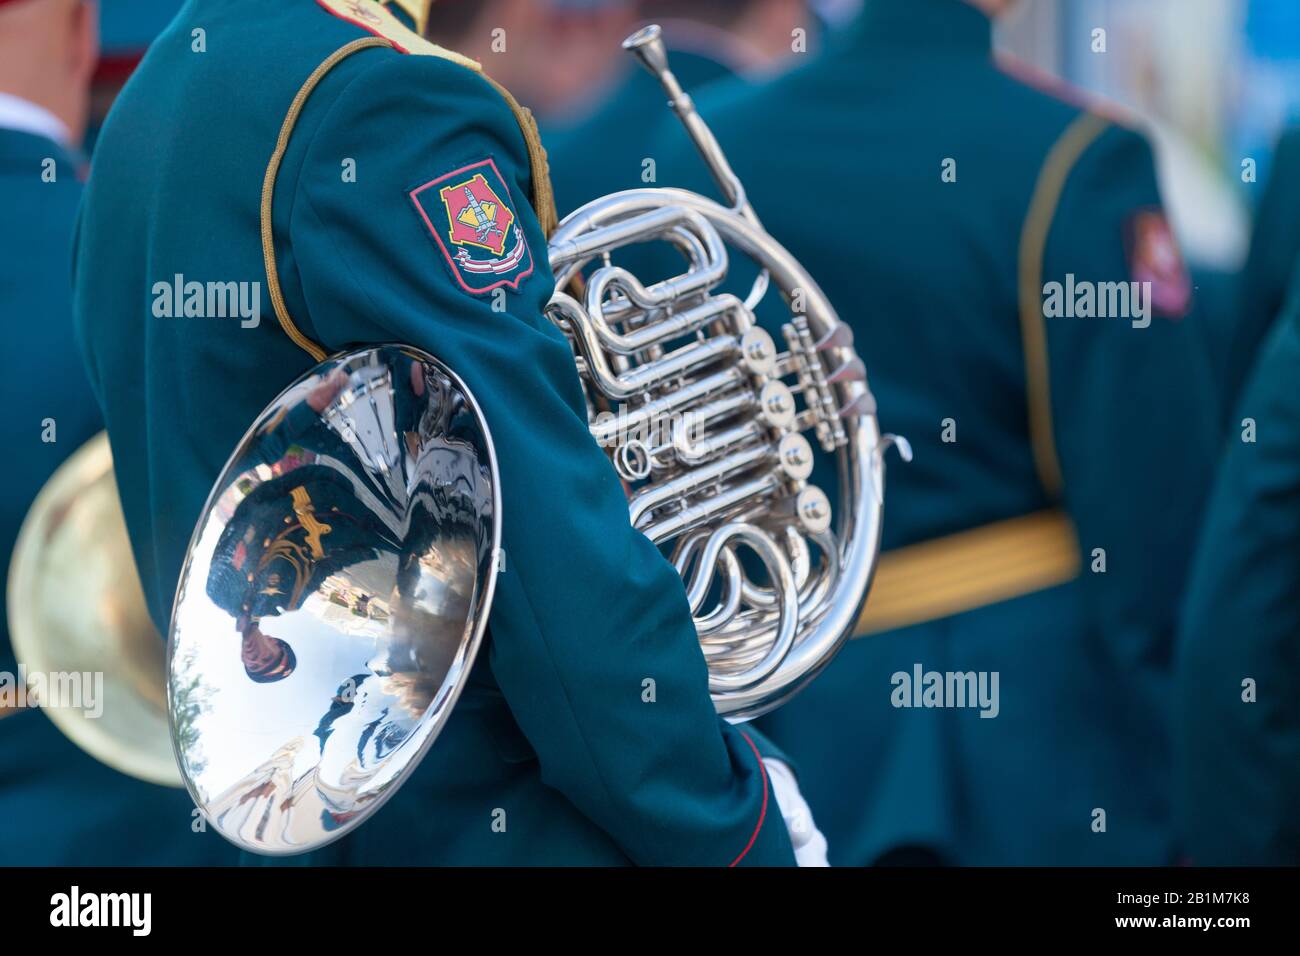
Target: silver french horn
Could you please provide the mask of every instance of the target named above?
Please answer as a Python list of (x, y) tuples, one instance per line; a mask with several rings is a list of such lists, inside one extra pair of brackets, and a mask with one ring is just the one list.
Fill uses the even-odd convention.
[[(762, 227), (722, 150), (670, 69), (659, 26), (651, 25), (623, 42), (656, 79), (730, 204), (728, 208), (690, 191), (662, 187), (625, 191), (595, 200), (566, 217), (550, 240), (550, 258), (558, 289), (581, 289), (581, 295), (558, 291), (547, 311), (573, 343), (594, 432), (630, 490), (631, 522), (670, 555), (683, 578), (708, 668), (711, 693), (718, 713), (736, 720), (754, 718), (780, 705), (816, 675), (850, 635), (864, 602), (878, 555), (884, 482), (883, 453), (896, 440), (905, 459), (911, 451), (903, 440), (880, 435), (863, 362), (852, 348), (853, 337), (815, 281)], [(619, 249), (653, 242), (668, 243), (687, 264), (686, 272), (647, 286), (612, 260)], [(740, 251), (761, 270), (745, 298), (720, 290), (730, 271), (728, 249)], [(781, 351), (754, 313), (773, 285), (782, 298)], [(811, 480), (819, 451), (838, 467), (839, 507)]]
[[(374, 813), (415, 768), (446, 722), (469, 675), (488, 621), (499, 558), (502, 510), (489, 422), (456, 372), (418, 348), (387, 344), (334, 355), (287, 387), (249, 429), (218, 479), (196, 526), (176, 593), (168, 640), (167, 697), (172, 743), (184, 782), (211, 825), (236, 845), (268, 856), (308, 852), (341, 837)], [(628, 487), (631, 523), (659, 545), (683, 576), (718, 713), (738, 721), (769, 712), (811, 680), (849, 637), (867, 593), (879, 548), (886, 450), (895, 439), (879, 434), (871, 392), (849, 331), (811, 277), (761, 226), (717, 143), (672, 75), (657, 27), (648, 27), (624, 43), (657, 78), (731, 205), (680, 190), (652, 188), (617, 193), (585, 205), (561, 222), (548, 248), (558, 287), (547, 313), (572, 343), (594, 435)], [(686, 265), (680, 274), (646, 285), (614, 261), (627, 246), (655, 244)], [(732, 250), (753, 261), (758, 277), (744, 298), (724, 290)], [(780, 348), (754, 315), (773, 287), (781, 296)], [(812, 482), (817, 464), (836, 468), (837, 504)]]

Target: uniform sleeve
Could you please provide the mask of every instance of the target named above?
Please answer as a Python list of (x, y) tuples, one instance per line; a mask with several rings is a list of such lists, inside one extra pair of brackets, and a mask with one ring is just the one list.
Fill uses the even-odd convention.
[[(585, 406), (568, 345), (542, 313), (552, 291), (543, 235), (530, 205), (530, 168), (518, 124), (499, 94), (473, 72), (430, 58), (385, 56), (348, 83), (316, 128), (299, 172), (289, 222), (291, 257), (310, 322), (303, 329), (331, 349), (364, 342), (399, 341), (426, 349), (460, 373), (481, 404), (495, 443), (501, 481), (506, 569), (499, 577), (491, 621), (490, 665), (516, 720), (538, 756), (542, 777), (612, 837), (629, 857), (640, 864), (791, 864), (794, 857), (752, 737), (718, 719), (707, 692), (707, 674), (678, 574), (631, 525), (620, 483), (587, 429)], [(503, 204), (522, 229), (522, 251), (508, 226), (505, 238), (488, 234), (481, 245), (451, 243), (464, 182), (480, 172), (494, 189), (484, 213), (506, 223), (495, 204)], [(344, 181), (339, 168), (353, 159), (356, 181)]]
[[(1042, 298), (1030, 305), (1044, 328), (1052, 442), (1059, 468), (1059, 493), (1076, 526), (1084, 561), (1083, 578), (1106, 645), (1120, 674), (1168, 663), (1170, 630), (1216, 454), (1217, 396), (1198, 325), (1203, 320), (1191, 304), (1189, 280), (1163, 212), (1150, 149), (1141, 135), (1107, 124), (1068, 170), (1043, 251)], [(1031, 377), (1038, 357), (1026, 354)]]

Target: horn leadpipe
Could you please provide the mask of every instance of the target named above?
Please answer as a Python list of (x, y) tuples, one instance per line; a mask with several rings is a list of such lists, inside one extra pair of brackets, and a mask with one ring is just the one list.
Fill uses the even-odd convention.
[(623, 42), (624, 49), (634, 54), (647, 71), (656, 78), (669, 98), (669, 105), (682, 123), (727, 200), (738, 213), (755, 224), (760, 223), (748, 199), (743, 185), (731, 167), (713, 133), (696, 110), (692, 99), (684, 90), (668, 64), (668, 57), (660, 25), (652, 24), (634, 33)]

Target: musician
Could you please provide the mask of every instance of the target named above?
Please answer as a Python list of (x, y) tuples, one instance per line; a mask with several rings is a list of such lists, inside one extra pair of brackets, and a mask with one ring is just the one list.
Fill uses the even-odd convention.
[[(809, 268), (855, 332), (879, 403), (882, 428), (910, 438), (916, 458), (890, 474), (881, 565), (856, 638), (804, 693), (759, 723), (799, 761), (801, 783), (830, 842), (832, 863), (943, 861), (962, 864), (1161, 864), (1174, 859), (1169, 803), (1168, 683), (1176, 608), (1215, 453), (1217, 408), (1185, 270), (1163, 213), (1149, 145), (1120, 118), (1076, 104), (1078, 94), (1012, 73), (993, 59), (991, 19), (1012, 5), (998, 0), (877, 0), (827, 56), (762, 87), (720, 89), (698, 101), (772, 234)], [(997, 710), (921, 691), (930, 674), (999, 677)], [(1140, 282), (1137, 296), (1099, 318), (1095, 295), (1112, 283)], [(673, 184), (707, 189), (704, 177)]]
[[(0, 581), (5, 579), (21, 521), (36, 495), (59, 464), (99, 429), (99, 416), (77, 354), (68, 281), (73, 226), (82, 189), (83, 160), (78, 149), (88, 113), (88, 85), (97, 57), (96, 5), (78, 0), (0, 0), (0, 269), (0, 313), (11, 357), (6, 376), (6, 394), (14, 398), (0, 424), (0, 436), (9, 452), (0, 517)], [(103, 765), (75, 746), (36, 708), (0, 707), (0, 819), (5, 822), (0, 865), (215, 864), (234, 861), (237, 855), (214, 834), (194, 834), (191, 829), (193, 806), (183, 792), (137, 781)], [(17, 678), (17, 664), (8, 641), (4, 595), (0, 596), (0, 671)]]
[[(555, 220), (546, 166), (530, 117), (469, 61), (420, 37), (428, 2), (357, 0), (192, 0), (154, 45), (105, 125), (83, 210), (75, 267), (77, 323), (94, 387), (106, 414), (127, 522), (154, 621), (163, 628), (191, 532), (228, 452), (282, 386), (330, 352), (354, 343), (398, 341), (431, 351), (465, 378), (490, 424), (499, 465), (506, 570), (498, 578), (487, 647), (437, 744), (380, 814), (316, 859), (353, 863), (776, 865), (795, 862), (783, 814), (801, 812), (789, 773), (761, 759), (769, 747), (758, 734), (718, 719), (707, 692), (706, 671), (679, 576), (631, 526), (619, 481), (590, 434), (571, 351), (542, 311), (554, 285), (547, 268), (546, 233)], [(250, 324), (223, 317), (157, 318), (150, 289), (179, 275), (187, 281), (257, 283), (264, 320)], [(459, 229), (471, 193), (492, 227)]]
[(1295, 376), (1300, 368), (1300, 269), (1294, 274), (1289, 302), (1267, 338), (1236, 410), (1193, 566), (1177, 651), (1175, 710), (1177, 770), (1174, 787), (1187, 860), (1196, 865), (1300, 864), (1300, 830), (1294, 810), (1300, 797), (1300, 719), (1295, 705), (1300, 689), (1300, 402)]

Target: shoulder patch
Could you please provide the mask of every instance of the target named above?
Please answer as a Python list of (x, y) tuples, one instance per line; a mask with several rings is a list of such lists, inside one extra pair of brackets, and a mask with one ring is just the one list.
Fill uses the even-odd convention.
[(1168, 318), (1182, 318), (1191, 306), (1191, 280), (1172, 229), (1163, 211), (1158, 208), (1145, 208), (1132, 213), (1127, 224), (1125, 241), (1133, 282), (1150, 283), (1150, 301), (1155, 313)]
[(509, 188), (491, 157), (444, 174), (412, 190), (409, 195), (417, 211), (443, 255), (454, 278), (464, 291), (478, 296), (503, 286), (517, 291), (534, 269), (534, 260), (518, 218)]

